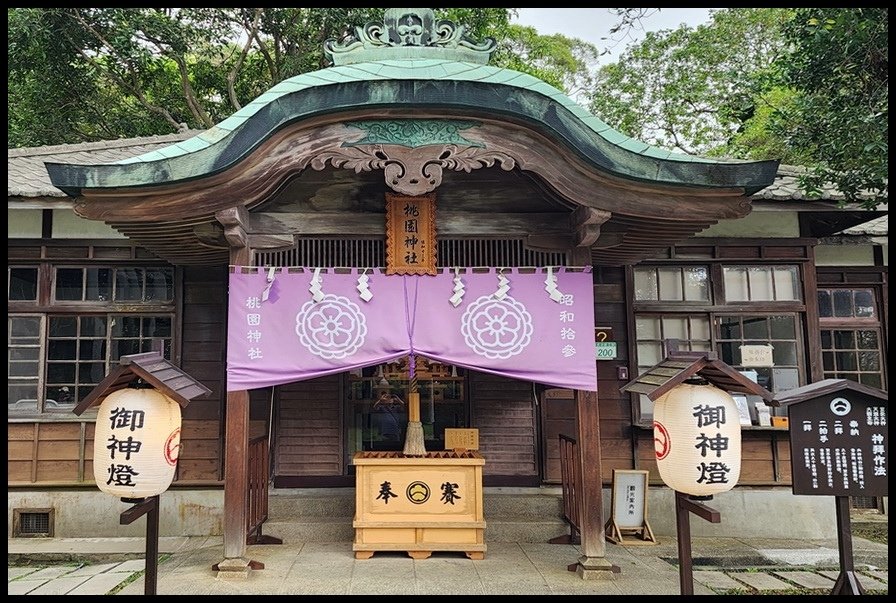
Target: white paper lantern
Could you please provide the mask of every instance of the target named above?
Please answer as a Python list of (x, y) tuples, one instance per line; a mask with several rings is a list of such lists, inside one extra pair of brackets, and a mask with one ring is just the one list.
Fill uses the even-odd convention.
[(741, 461), (741, 429), (736, 402), (728, 393), (712, 385), (695, 385), (684, 383), (678, 385), (655, 401), (654, 418), (654, 441), (659, 474), (665, 484), (676, 491), (696, 496), (709, 496), (731, 490), (739, 480)]
[(100, 490), (122, 498), (145, 498), (160, 494), (168, 488), (174, 477), (180, 445), (181, 419), (181, 408), (178, 403), (153, 388), (127, 388), (113, 392), (105, 398), (98, 410), (94, 440), (94, 477)]

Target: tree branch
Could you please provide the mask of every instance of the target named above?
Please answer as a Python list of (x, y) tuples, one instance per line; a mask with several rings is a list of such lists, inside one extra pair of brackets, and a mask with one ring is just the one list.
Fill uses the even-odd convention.
[[(163, 117), (176, 130), (180, 129), (181, 125), (170, 113), (167, 109), (149, 102), (137, 80), (136, 74), (131, 69), (129, 72), (133, 80), (133, 86), (112, 69), (106, 67), (94, 57), (87, 54), (84, 49), (76, 46), (76, 51), (89, 63), (102, 72), (107, 73), (121, 88), (134, 96), (149, 111)], [(103, 46), (111, 55), (115, 56), (115, 49), (99, 32), (83, 19), (79, 11), (75, 8), (74, 15), (75, 20)]]
[(150, 36), (144, 32), (143, 37), (146, 41), (152, 43), (162, 55), (169, 57), (177, 65), (184, 97), (191, 112), (196, 120), (207, 128), (214, 127), (214, 122), (205, 110), (195, 93), (191, 85), (189, 69), (183, 56), (177, 54), (159, 39)]
[(233, 67), (227, 75), (227, 83), (228, 93), (232, 105), (235, 110), (241, 109), (241, 105), (237, 97), (235, 89), (235, 83), (239, 71), (257, 34), (263, 10), (262, 8), (256, 8), (254, 18), (247, 36), (246, 42), (243, 46), (242, 50)]

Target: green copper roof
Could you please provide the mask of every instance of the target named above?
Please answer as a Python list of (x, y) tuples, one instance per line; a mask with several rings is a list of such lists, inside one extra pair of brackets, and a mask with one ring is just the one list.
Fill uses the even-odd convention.
[[(446, 110), (474, 119), (480, 115), (503, 115), (528, 122), (544, 135), (563, 141), (597, 169), (628, 179), (661, 184), (712, 187), (744, 187), (749, 195), (773, 182), (777, 162), (749, 162), (701, 158), (653, 147), (617, 132), (557, 89), (532, 76), (520, 72), (449, 58), (400, 58), (356, 63), (343, 57), (345, 64), (303, 74), (284, 80), (211, 129), (182, 142), (110, 165), (78, 166), (47, 163), (52, 183), (74, 197), (84, 188), (115, 188), (157, 185), (202, 178), (223, 171), (245, 158), (254, 148), (278, 130), (294, 122), (323, 115), (377, 108), (402, 109), (411, 119), (415, 110), (431, 113)], [(374, 56), (377, 51), (399, 57), (413, 56), (414, 45), (386, 44), (385, 51), (356, 47), (356, 56)], [(434, 55), (433, 41), (428, 47), (416, 47), (417, 54)], [(487, 46), (463, 48), (463, 52), (486, 52)], [(454, 56), (456, 47), (439, 56)], [(422, 9), (400, 9), (402, 15)], [(328, 43), (328, 53), (337, 47)]]

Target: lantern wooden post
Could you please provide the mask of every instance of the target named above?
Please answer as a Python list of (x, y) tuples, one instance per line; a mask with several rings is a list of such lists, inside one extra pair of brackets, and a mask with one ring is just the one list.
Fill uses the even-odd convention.
[(120, 515), (120, 525), (128, 525), (145, 514), (147, 518), (146, 529), (146, 551), (144, 585), (144, 595), (157, 595), (157, 587), (159, 546), (159, 512), (160, 504), (158, 495), (144, 499), (122, 499), (122, 502), (133, 503), (133, 507), (124, 511)]
[(676, 491), (675, 496), (677, 535), (677, 545), (679, 558), (680, 578), (680, 595), (694, 595), (693, 580), (693, 564), (689, 514), (693, 513), (712, 523), (720, 523), (721, 519), (719, 512), (691, 499), (687, 494)]

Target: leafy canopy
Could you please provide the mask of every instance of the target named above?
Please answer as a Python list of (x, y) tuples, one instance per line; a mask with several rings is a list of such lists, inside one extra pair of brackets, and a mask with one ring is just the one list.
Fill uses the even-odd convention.
[(871, 208), (888, 202), (888, 8), (837, 9), (833, 8), (800, 8), (782, 29), (790, 51), (779, 58), (777, 64), (784, 84), (798, 91), (793, 104), (780, 110), (771, 129), (795, 148), (804, 149), (813, 161), (810, 172), (802, 181), (812, 191), (828, 183), (832, 183), (845, 195), (848, 202), (857, 202)]
[(662, 147), (697, 155), (776, 160), (809, 168), (801, 183), (809, 194), (831, 185), (845, 196), (844, 203), (859, 203), (869, 209), (888, 202), (888, 9), (734, 8), (713, 11), (707, 24), (648, 33), (640, 43), (629, 46), (616, 62), (599, 69), (590, 105), (594, 113), (625, 134)]
[[(210, 128), (282, 80), (328, 66), (322, 49), (325, 39), (340, 39), (368, 21), (382, 21), (383, 8), (8, 8), (8, 145), (12, 148), (167, 133), (183, 129)], [(599, 49), (586, 42), (560, 35), (542, 36), (531, 28), (510, 24), (518, 9), (508, 8), (435, 8), (436, 17), (460, 24), (474, 41), (490, 37), (499, 42), (491, 63), (531, 74), (574, 96), (591, 91)], [(623, 36), (655, 9), (606, 9), (615, 20), (614, 31)]]

